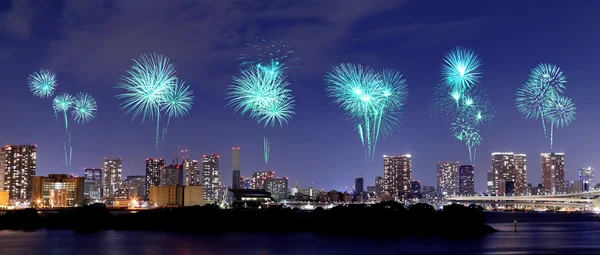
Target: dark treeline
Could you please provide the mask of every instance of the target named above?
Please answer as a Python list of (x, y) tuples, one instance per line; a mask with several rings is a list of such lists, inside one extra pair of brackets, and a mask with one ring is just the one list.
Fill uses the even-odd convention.
[(417, 204), (407, 208), (395, 202), (382, 202), (371, 206), (356, 204), (339, 206), (326, 211), (319, 207), (313, 211), (302, 211), (274, 206), (264, 209), (230, 209), (224, 210), (212, 205), (200, 207), (168, 208), (113, 215), (102, 204), (75, 208), (71, 210), (52, 213), (42, 216), (34, 209), (11, 211), (0, 217), (0, 229), (26, 230), (47, 229), (70, 229), (81, 232), (97, 231), (110, 229), (117, 230), (136, 230), (179, 231), (210, 234), (216, 234), (230, 232), (255, 232), (286, 233), (303, 231), (323, 234), (361, 236), (386, 237), (419, 236), (474, 237), (495, 231), (485, 224), (485, 213), (481, 207), (475, 206), (449, 205), (438, 211), (426, 204)]

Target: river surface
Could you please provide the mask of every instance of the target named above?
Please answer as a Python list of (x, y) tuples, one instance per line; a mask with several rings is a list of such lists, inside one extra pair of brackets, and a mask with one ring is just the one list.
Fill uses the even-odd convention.
[[(78, 234), (68, 230), (24, 232), (18, 231), (0, 231), (0, 255), (27, 255), (32, 254), (57, 255), (70, 254), (93, 255), (97, 254), (108, 255), (143, 254), (147, 255), (162, 254), (184, 255), (195, 254), (246, 254), (250, 255), (299, 254), (323, 255), (328, 254), (342, 254), (346, 255), (361, 254), (430, 254), (434, 253), (453, 254), (600, 254), (600, 220), (593, 215), (577, 214), (531, 213), (488, 213), (488, 224), (501, 231), (477, 239), (465, 240), (450, 240), (442, 238), (407, 238), (391, 240), (380, 240), (368, 238), (347, 238), (324, 236), (308, 233), (301, 233), (284, 235), (262, 234), (227, 234), (215, 236), (158, 232), (108, 231), (90, 234)], [(364, 224), (381, 224), (380, 220), (365, 219)], [(514, 220), (517, 220), (517, 232), (514, 232)], [(382, 223), (382, 231), (394, 231), (386, 228)]]

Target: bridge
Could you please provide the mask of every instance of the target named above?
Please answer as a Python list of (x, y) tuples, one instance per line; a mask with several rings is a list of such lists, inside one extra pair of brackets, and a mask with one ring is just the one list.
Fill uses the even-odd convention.
[(591, 192), (586, 192), (563, 194), (550, 195), (530, 196), (453, 196), (446, 198), (447, 201), (452, 203), (475, 204), (521, 205), (530, 206), (547, 206), (560, 207), (583, 208), (593, 208), (600, 207), (600, 191), (589, 191)]

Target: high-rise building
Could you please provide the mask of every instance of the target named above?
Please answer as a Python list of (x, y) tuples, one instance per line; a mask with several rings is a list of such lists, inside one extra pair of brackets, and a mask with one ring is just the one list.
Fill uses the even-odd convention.
[(137, 175), (139, 176), (127, 176), (124, 181), (123, 185), (128, 199), (132, 199), (141, 200), (146, 199), (145, 194), (147, 188), (146, 185), (146, 176), (142, 175)]
[(183, 186), (183, 170), (181, 165), (177, 164), (173, 165), (170, 165), (162, 169), (160, 175), (160, 186), (170, 186), (174, 185)]
[(254, 171), (252, 175), (252, 189), (265, 189), (265, 184), (266, 180), (269, 180), (275, 178), (274, 173), (275, 175), (274, 171), (265, 171), (261, 172), (257, 171)]
[(541, 153), (541, 166), (542, 186), (549, 190), (550, 194), (556, 194), (561, 193), (566, 191), (565, 188), (564, 172), (565, 174), (564, 164), (565, 162), (564, 153)]
[(578, 173), (578, 180), (582, 182), (584, 191), (589, 191), (593, 190), (596, 182), (595, 181), (594, 168), (590, 167), (582, 167), (584, 168), (579, 168)]
[(160, 186), (160, 177), (161, 171), (166, 165), (166, 161), (163, 159), (153, 158), (149, 158), (147, 159), (146, 160), (146, 186), (145, 197), (148, 198), (149, 196), (149, 188), (153, 186)]
[(205, 203), (213, 203), (219, 201), (221, 186), (221, 182), (219, 168), (219, 155), (213, 154), (209, 156), (204, 155), (202, 159), (202, 166), (203, 170), (202, 183), (204, 187), (204, 191), (203, 195)]
[(285, 178), (273, 178), (266, 180), (265, 181), (265, 191), (269, 192), (273, 198), (277, 200), (286, 199), (288, 198), (288, 178), (283, 177)]
[(474, 166), (472, 165), (462, 165), (459, 167), (458, 176), (458, 193), (462, 195), (467, 195), (471, 196), (475, 194), (474, 181)]
[(406, 155), (394, 156), (388, 156), (384, 155), (384, 191), (392, 196), (405, 197), (410, 191), (410, 180), (412, 179), (411, 172), (411, 167), (412, 167), (410, 154), (404, 154)]
[(99, 168), (84, 168), (84, 198), (92, 200), (100, 200), (102, 197), (102, 192), (103, 170)]
[(58, 174), (51, 174), (47, 177), (39, 176), (33, 176), (32, 193), (33, 199), (31, 205), (51, 207), (72, 207), (78, 205), (83, 205), (84, 195), (84, 177), (73, 177), (72, 175)]
[(9, 192), (9, 199), (13, 200), (30, 201), (32, 196), (32, 181), (36, 171), (37, 145), (7, 145), (1, 149), (4, 161), (4, 190)]
[(104, 160), (104, 174), (103, 193), (104, 197), (113, 198), (117, 197), (119, 195), (119, 191), (122, 187), (122, 162), (120, 156), (114, 159), (110, 159), (106, 158)]
[(187, 186), (194, 186), (199, 185), (200, 180), (199, 179), (199, 162), (196, 160), (190, 160), (186, 158), (183, 162), (184, 181), (184, 185)]
[(376, 189), (375, 193), (377, 197), (382, 196), (380, 195), (384, 194), (384, 180), (382, 176), (377, 176), (375, 179), (375, 185)]
[(0, 192), (4, 192), (5, 190), (5, 180), (6, 162), (6, 154), (4, 148), (0, 148)]
[(493, 190), (495, 194), (502, 195), (507, 195), (500, 192), (508, 190), (504, 187), (501, 189), (500, 184), (501, 180), (505, 182), (512, 181), (513, 185), (514, 195), (524, 195), (527, 189), (526, 170), (526, 154), (516, 154), (512, 152), (496, 152), (492, 154), (492, 170), (494, 177)]
[(458, 178), (459, 162), (437, 162), (437, 190), (440, 195), (446, 196), (457, 195), (459, 191), (459, 182)]
[(355, 193), (357, 194), (361, 194), (364, 190), (364, 179), (362, 178), (356, 178), (355, 181)]
[(415, 180), (411, 181), (411, 190), (410, 197), (413, 198), (421, 198), (421, 190), (422, 188), (420, 183), (418, 180)]
[(238, 147), (233, 147), (232, 150), (232, 188), (235, 189), (240, 189), (242, 180), (241, 177), (240, 153), (240, 148)]
[(489, 196), (490, 195), (496, 194), (496, 192), (494, 188), (494, 178), (495, 178), (493, 170), (491, 170), (487, 172), (487, 181), (486, 192)]

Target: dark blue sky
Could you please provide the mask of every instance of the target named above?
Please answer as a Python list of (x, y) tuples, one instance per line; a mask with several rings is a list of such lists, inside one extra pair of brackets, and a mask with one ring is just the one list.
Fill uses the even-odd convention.
[[(570, 127), (555, 132), (555, 151), (566, 153), (566, 178), (573, 181), (579, 166), (600, 167), (598, 127), (600, 120), (597, 101), (600, 64), (599, 4), (595, 1), (565, 1), (561, 4), (548, 1), (301, 1), (143, 1), (139, 0), (85, 1), (14, 0), (0, 2), (0, 70), (1, 74), (0, 107), (1, 111), (0, 144), (38, 144), (38, 174), (65, 173), (63, 150), (63, 126), (55, 121), (50, 99), (34, 98), (27, 88), (26, 80), (29, 73), (48, 67), (58, 73), (59, 92), (88, 92), (97, 98), (99, 107), (97, 119), (87, 125), (72, 125), (72, 142), (74, 149), (72, 172), (79, 175), (84, 167), (101, 167), (104, 157), (122, 156), (125, 175), (143, 174), (145, 157), (170, 157), (177, 145), (188, 149), (192, 158), (199, 159), (202, 154), (217, 153), (221, 155), (221, 166), (224, 184), (231, 184), (231, 146), (241, 146), (243, 176), (249, 176), (253, 170), (271, 169), (304, 187), (314, 181), (314, 188), (343, 189), (353, 183), (355, 177), (365, 177), (366, 186), (373, 185), (375, 176), (383, 174), (383, 154), (392, 155), (410, 153), (413, 157), (413, 177), (426, 185), (436, 185), (436, 161), (458, 161), (468, 164), (468, 153), (464, 144), (452, 138), (448, 125), (430, 113), (429, 101), (439, 76), (441, 60), (445, 52), (458, 44), (474, 49), (483, 61), (482, 87), (488, 92), (497, 111), (495, 125), (479, 147), (476, 162), (476, 190), (484, 191), (486, 172), (491, 168), (490, 153), (496, 151), (512, 151), (528, 154), (528, 182), (536, 184), (540, 181), (540, 153), (550, 151), (539, 121), (526, 119), (514, 109), (515, 91), (526, 79), (530, 69), (543, 62), (560, 65), (568, 79), (566, 95), (572, 97), (578, 109), (577, 119)], [(341, 112), (329, 100), (324, 89), (323, 75), (333, 66), (343, 62), (356, 62), (378, 68), (394, 68), (405, 74), (410, 94), (402, 119), (403, 124), (395, 137), (379, 142), (374, 162), (365, 163), (364, 151), (351, 124), (342, 120)], [(296, 81), (290, 86), (296, 99), (296, 114), (285, 128), (264, 128), (247, 117), (241, 117), (225, 106), (224, 94), (239, 65), (236, 56), (251, 51), (246, 45), (258, 38), (281, 38), (296, 50), (301, 69), (296, 70)], [(154, 125), (124, 115), (115, 96), (120, 91), (114, 87), (135, 58), (150, 51), (165, 54), (177, 65), (179, 77), (190, 83), (196, 97), (192, 111), (187, 117), (173, 121), (163, 148), (156, 152), (154, 146)], [(263, 163), (262, 144), (264, 135), (271, 139), (272, 155), (268, 165)]]

